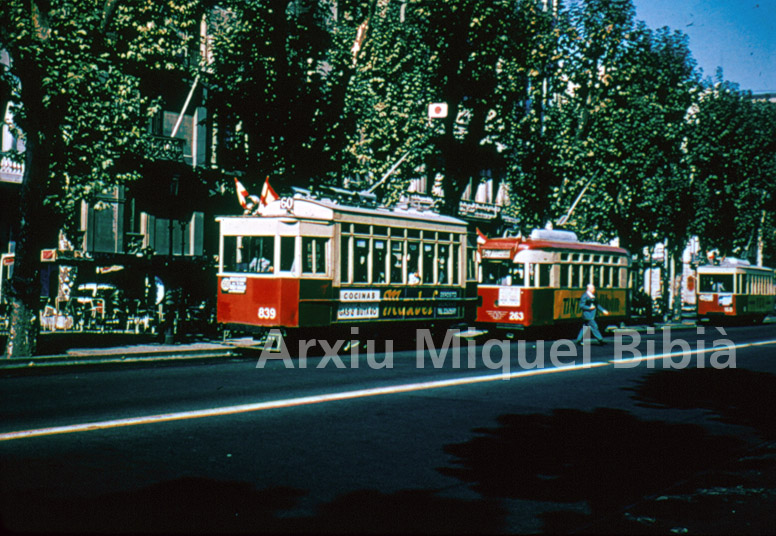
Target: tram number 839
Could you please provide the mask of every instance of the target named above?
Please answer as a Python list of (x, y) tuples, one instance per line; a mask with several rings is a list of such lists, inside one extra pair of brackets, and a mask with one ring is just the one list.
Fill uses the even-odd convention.
[(258, 310), (258, 318), (263, 319), (275, 319), (277, 315), (276, 309), (273, 307), (260, 307)]

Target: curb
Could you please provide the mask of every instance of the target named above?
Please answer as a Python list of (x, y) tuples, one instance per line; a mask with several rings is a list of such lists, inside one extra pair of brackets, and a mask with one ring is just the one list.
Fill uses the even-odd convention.
[(0, 371), (11, 371), (62, 368), (68, 368), (74, 366), (93, 366), (117, 364), (131, 364), (161, 362), (175, 362), (192, 361), (219, 358), (230, 358), (238, 355), (233, 348), (211, 344), (194, 347), (180, 346), (157, 347), (150, 345), (142, 345), (134, 347), (87, 349), (78, 349), (70, 350), (66, 354), (37, 356), (20, 358), (0, 359)]

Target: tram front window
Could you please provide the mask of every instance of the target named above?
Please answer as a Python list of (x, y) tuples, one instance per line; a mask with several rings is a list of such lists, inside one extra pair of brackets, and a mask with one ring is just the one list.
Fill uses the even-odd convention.
[(700, 292), (733, 292), (733, 274), (701, 274), (699, 277), (699, 288)]
[(520, 286), (524, 285), (524, 264), (513, 264), (509, 262), (482, 262), (483, 278), (483, 283), (488, 284), (510, 286)]
[(250, 273), (270, 273), (274, 272), (273, 262), (274, 258), (274, 236), (224, 236), (224, 248), (223, 271), (227, 272)]
[(264, 237), (246, 237), (243, 239), (248, 241), (248, 246), (246, 259), (250, 259), (248, 265), (248, 271), (258, 273), (270, 273), (274, 272), (273, 260), (274, 258), (274, 237), (266, 236)]

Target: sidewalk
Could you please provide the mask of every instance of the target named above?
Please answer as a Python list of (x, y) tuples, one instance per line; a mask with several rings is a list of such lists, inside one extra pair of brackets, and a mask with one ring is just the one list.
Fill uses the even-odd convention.
[(235, 346), (206, 341), (170, 344), (154, 343), (149, 336), (133, 336), (129, 334), (71, 333), (44, 333), (41, 337), (40, 346), (44, 354), (21, 358), (0, 357), (0, 371), (62, 367), (68, 367), (76, 365), (98, 365), (120, 363), (132, 363), (195, 360), (214, 358), (228, 358), (239, 354)]
[[(39, 346), (44, 355), (13, 359), (0, 357), (0, 371), (27, 370), (56, 367), (68, 367), (76, 365), (106, 365), (110, 364), (196, 360), (214, 358), (226, 358), (239, 356), (243, 347), (253, 346), (249, 342), (237, 339), (224, 343), (202, 340), (193, 342), (170, 344), (154, 343), (152, 336), (127, 334), (46, 332), (42, 334)], [(614, 332), (625, 330), (634, 330), (644, 333), (649, 327), (658, 332), (665, 328), (676, 329), (695, 329), (695, 322), (658, 323), (653, 326), (637, 325), (615, 328)], [(611, 331), (605, 335), (612, 336)]]

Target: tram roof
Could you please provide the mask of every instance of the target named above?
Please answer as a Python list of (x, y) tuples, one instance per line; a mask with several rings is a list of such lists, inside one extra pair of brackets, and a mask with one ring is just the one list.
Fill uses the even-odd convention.
[(570, 240), (555, 240), (517, 237), (504, 237), (502, 238), (490, 238), (480, 245), (480, 249), (492, 249), (511, 250), (513, 255), (520, 251), (532, 249), (555, 250), (566, 250), (594, 252), (604, 254), (629, 256), (629, 252), (622, 248), (598, 243), (574, 241)]
[(457, 218), (432, 212), (413, 209), (379, 207), (373, 208), (348, 205), (325, 199), (293, 198), (293, 204), (288, 208), (288, 201), (277, 200), (264, 207), (258, 215), (219, 216), (216, 220), (221, 220), (229, 218), (261, 219), (270, 218), (292, 218), (312, 220), (333, 221), (364, 222), (364, 218), (384, 218), (402, 220), (408, 220), (466, 227), (468, 223)]
[(743, 273), (747, 272), (752, 273), (754, 272), (766, 275), (770, 275), (774, 274), (774, 269), (772, 268), (761, 266), (754, 266), (747, 263), (723, 263), (719, 264), (714, 264), (700, 265), (697, 269), (699, 274), (718, 273)]

